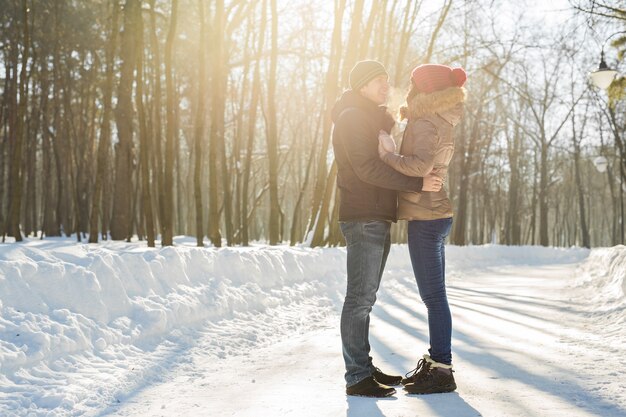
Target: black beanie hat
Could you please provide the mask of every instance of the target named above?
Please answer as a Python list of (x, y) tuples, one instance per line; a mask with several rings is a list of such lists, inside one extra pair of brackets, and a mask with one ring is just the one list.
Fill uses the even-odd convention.
[(383, 74), (388, 75), (387, 71), (380, 62), (372, 60), (367, 60), (363, 61), (357, 62), (350, 72), (349, 77), (350, 88), (355, 91), (358, 91), (370, 81), (376, 77)]

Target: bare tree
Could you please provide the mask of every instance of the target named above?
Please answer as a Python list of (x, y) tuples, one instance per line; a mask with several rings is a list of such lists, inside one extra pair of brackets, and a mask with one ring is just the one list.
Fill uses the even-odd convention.
[(10, 235), (14, 237), (16, 241), (23, 241), (20, 226), (20, 214), (22, 194), (22, 162), (26, 108), (28, 97), (26, 93), (27, 77), (27, 66), (29, 57), (30, 45), (30, 35), (28, 21), (29, 8), (26, 0), (22, 0), (21, 10), (22, 22), (23, 49), (21, 59), (21, 66), (19, 80), (19, 101), (15, 123), (15, 129), (13, 135), (13, 148), (9, 181), (13, 186), (9, 203), (9, 214), (8, 218)]
[[(204, 246), (203, 241), (204, 233), (203, 222), (202, 185), (201, 179), (202, 169), (202, 161), (204, 133), (206, 82), (207, 76), (206, 65), (205, 42), (207, 30), (206, 26), (204, 8), (204, 2), (199, 0), (200, 38), (200, 51), (198, 55), (199, 67), (198, 75), (199, 79), (199, 87), (197, 95), (197, 103), (195, 117), (194, 142), (194, 194), (196, 215), (196, 238), (198, 247)], [(216, 202), (212, 195), (210, 197), (210, 215), (212, 219), (216, 211)], [(212, 182), (215, 177), (215, 171), (209, 174)], [(209, 157), (213, 156), (210, 152)]]
[(133, 129), (134, 111), (132, 100), (132, 95), (134, 76), (138, 51), (136, 49), (136, 21), (141, 18), (140, 11), (140, 0), (126, 0), (124, 7), (124, 29), (121, 41), (121, 58), (120, 81), (118, 86), (117, 103), (115, 110), (115, 117), (118, 135), (118, 141), (115, 146), (116, 169), (114, 193), (113, 198), (113, 215), (114, 220), (111, 225), (111, 236), (113, 240), (121, 240), (130, 238), (132, 225), (132, 200), (133, 192), (131, 179), (133, 175), (134, 149), (133, 139), (134, 127)]
[[(98, 148), (97, 165), (94, 189), (92, 196), (91, 213), (89, 235), (89, 243), (98, 243), (98, 224), (103, 212), (101, 203), (103, 186), (108, 168), (108, 163), (111, 130), (110, 127), (112, 112), (112, 100), (114, 69), (114, 64), (113, 62), (117, 45), (118, 18), (119, 12), (119, 5), (117, 0), (111, 0), (111, 14), (109, 30), (109, 41), (106, 52), (106, 79), (103, 89), (103, 113)], [(104, 229), (102, 234), (107, 235)]]

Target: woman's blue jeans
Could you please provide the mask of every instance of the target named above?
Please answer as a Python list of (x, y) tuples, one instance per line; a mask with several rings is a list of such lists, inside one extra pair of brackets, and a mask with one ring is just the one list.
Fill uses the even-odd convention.
[(452, 360), (451, 349), (451, 336), (452, 330), (451, 315), (446, 293), (445, 280), (445, 247), (444, 242), (450, 231), (452, 224), (452, 218), (433, 220), (417, 220), (408, 222), (408, 243), (411, 260), (420, 296), (427, 308), (430, 343), (429, 353), (432, 359), (437, 362), (450, 365)]
[(351, 386), (370, 376), (373, 370), (372, 359), (370, 355), (369, 333), (370, 313), (376, 300), (376, 296), (390, 248), (390, 223), (383, 221), (368, 221), (366, 222), (341, 222), (340, 226), (347, 244), (347, 291), (342, 311), (340, 327), (344, 361), (346, 369), (345, 378), (347, 386)]

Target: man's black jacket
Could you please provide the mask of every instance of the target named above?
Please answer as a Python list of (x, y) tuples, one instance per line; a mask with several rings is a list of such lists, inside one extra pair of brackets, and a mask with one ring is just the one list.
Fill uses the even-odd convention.
[(350, 90), (345, 92), (332, 109), (332, 119), (335, 125), (332, 138), (335, 157), (338, 169), (337, 182), (340, 192), (339, 221), (361, 221), (376, 220), (397, 221), (397, 191), (410, 191), (421, 192), (423, 179), (419, 177), (408, 177), (396, 171), (381, 160), (378, 154), (378, 138), (380, 129), (390, 132), (394, 122), (386, 108), (378, 106), (355, 91)]

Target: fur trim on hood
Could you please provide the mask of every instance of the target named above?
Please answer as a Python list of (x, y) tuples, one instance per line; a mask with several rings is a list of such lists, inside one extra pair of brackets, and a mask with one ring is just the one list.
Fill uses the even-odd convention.
[(453, 108), (458, 104), (464, 102), (466, 98), (466, 90), (462, 87), (451, 87), (444, 90), (438, 91), (428, 94), (418, 94), (413, 97), (408, 104), (408, 107), (403, 107), (400, 111), (402, 118), (415, 119), (428, 115), (444, 112)]

